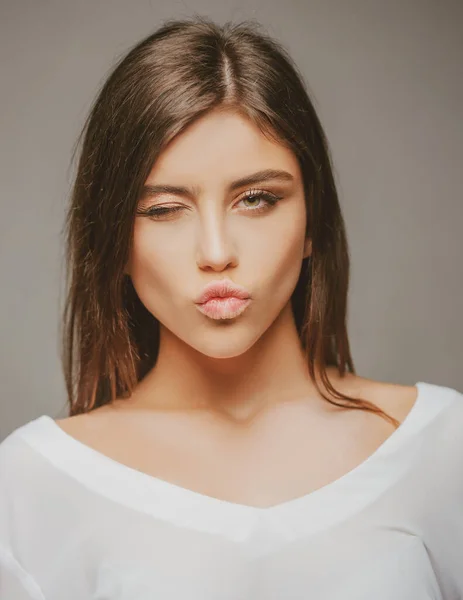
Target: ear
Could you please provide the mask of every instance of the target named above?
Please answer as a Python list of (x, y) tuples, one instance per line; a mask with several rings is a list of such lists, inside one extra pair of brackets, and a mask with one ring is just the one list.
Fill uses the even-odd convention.
[(312, 241), (310, 238), (306, 238), (304, 245), (304, 259), (307, 258), (311, 255), (312, 251)]

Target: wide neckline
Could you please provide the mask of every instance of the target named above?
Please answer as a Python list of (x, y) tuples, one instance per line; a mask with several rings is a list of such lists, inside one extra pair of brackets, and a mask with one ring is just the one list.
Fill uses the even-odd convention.
[[(304, 495), (266, 507), (241, 504), (211, 496), (151, 475), (119, 462), (80, 441), (63, 430), (51, 416), (43, 415), (22, 428), (25, 440), (43, 454), (57, 467), (93, 491), (130, 507), (185, 526), (230, 534), (236, 539), (243, 539), (258, 522), (273, 523), (278, 529), (292, 527), (300, 531), (317, 530), (344, 518), (371, 501), (390, 485), (406, 466), (406, 461), (392, 461), (395, 451), (408, 439), (407, 435), (419, 430), (426, 423), (426, 399), (433, 395), (427, 388), (433, 384), (418, 381), (415, 385), (417, 392), (415, 402), (399, 426), (364, 460), (352, 469), (331, 482)], [(300, 518), (305, 516), (305, 527), (300, 528)]]

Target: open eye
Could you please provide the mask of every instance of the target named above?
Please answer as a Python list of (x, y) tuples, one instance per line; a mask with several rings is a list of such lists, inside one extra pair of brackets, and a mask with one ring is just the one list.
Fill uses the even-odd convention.
[(260, 213), (271, 209), (282, 197), (265, 191), (261, 190), (249, 190), (238, 202), (251, 202), (251, 206), (245, 208), (244, 212)]

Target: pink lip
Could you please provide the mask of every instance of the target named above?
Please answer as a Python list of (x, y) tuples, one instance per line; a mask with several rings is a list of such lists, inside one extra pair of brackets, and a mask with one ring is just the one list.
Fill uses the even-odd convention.
[(226, 279), (212, 282), (206, 285), (201, 294), (196, 300), (196, 305), (199, 311), (211, 318), (216, 319), (226, 319), (235, 318), (243, 312), (251, 302), (251, 295), (246, 289)]
[(250, 293), (244, 288), (228, 279), (218, 280), (210, 282), (204, 287), (200, 296), (195, 300), (196, 304), (202, 304), (214, 298), (222, 298), (233, 297), (245, 300), (251, 297)]

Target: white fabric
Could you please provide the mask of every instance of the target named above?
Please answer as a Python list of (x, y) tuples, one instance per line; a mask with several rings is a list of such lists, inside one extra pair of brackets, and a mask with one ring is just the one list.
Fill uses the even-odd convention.
[(222, 501), (144, 474), (114, 461), (65, 433), (50, 416), (44, 415), (16, 429), (0, 445), (0, 600), (307, 600), (420, 600), (431, 599), (454, 600), (463, 598), (463, 394), (449, 387), (417, 382), (418, 398), (404, 422), (368, 459), (336, 481), (302, 497), (266, 509)]

